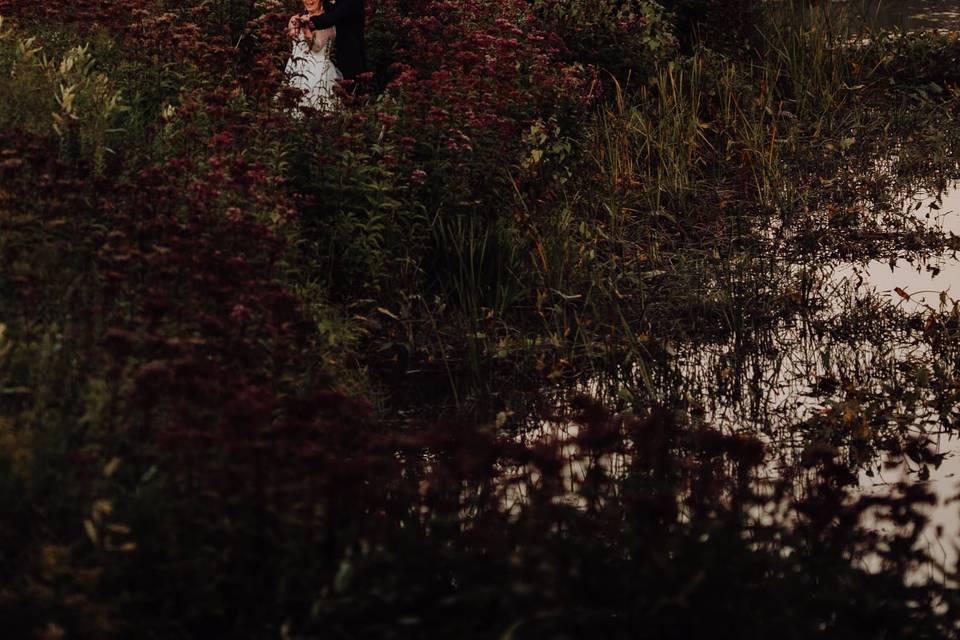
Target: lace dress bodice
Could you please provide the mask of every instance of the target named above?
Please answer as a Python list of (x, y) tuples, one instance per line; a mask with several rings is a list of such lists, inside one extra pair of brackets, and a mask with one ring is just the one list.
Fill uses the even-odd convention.
[(336, 28), (332, 27), (328, 29), (318, 30), (312, 32), (312, 38), (310, 41), (305, 37), (304, 30), (300, 31), (297, 42), (302, 49), (304, 54), (309, 54), (313, 56), (329, 58), (331, 49), (336, 35)]
[(314, 31), (310, 40), (305, 37), (304, 30), (300, 30), (293, 42), (293, 50), (286, 69), (291, 85), (306, 92), (300, 104), (322, 110), (333, 110), (337, 104), (337, 97), (335, 93), (336, 82), (343, 77), (331, 59), (331, 51), (336, 35), (336, 27)]

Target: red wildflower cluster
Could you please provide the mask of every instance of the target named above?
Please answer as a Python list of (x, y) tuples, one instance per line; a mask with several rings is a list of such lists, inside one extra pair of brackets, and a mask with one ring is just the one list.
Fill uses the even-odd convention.
[[(679, 422), (672, 412), (616, 416), (588, 398), (537, 426), (574, 426), (572, 434), (524, 442), (506, 412), (494, 424), (386, 425), (373, 419), (370, 403), (341, 393), (316, 321), (340, 277), (353, 320), (371, 327), (377, 322), (361, 314), (382, 274), (398, 282), (431, 259), (473, 247), (488, 257), (500, 250), (482, 225), (444, 228), (428, 216), (501, 216), (503, 194), (549, 181), (531, 169), (504, 190), (507, 171), (525, 166), (530, 144), (547, 146), (581, 123), (598, 90), (596, 76), (547, 25), (571, 24), (558, 1), (386, 0), (370, 4), (372, 67), (387, 74), (366, 81), (371, 94), (350, 98), (337, 114), (291, 113), (296, 91), (284, 91), (285, 15), (299, 6), (249, 0), (0, 2), (0, 14), (70, 39), (105, 34), (121, 94), (134, 103), (124, 126), (132, 148), (116, 148), (109, 171), (96, 172), (41, 128), (0, 132), (0, 506), (0, 618), (9, 637), (578, 637), (603, 636), (704, 637), (720, 619), (749, 636), (796, 628), (798, 637), (851, 637), (849, 624), (873, 624), (862, 637), (941, 637), (938, 616), (915, 604), (930, 595), (901, 582), (923, 526), (879, 538), (857, 526), (860, 511), (831, 449), (809, 459), (807, 494), (794, 499), (787, 484), (757, 492), (749, 478), (766, 454), (759, 441)], [(869, 502), (917, 524), (926, 494)], [(898, 573), (867, 575), (849, 562), (873, 554)], [(647, 24), (642, 16), (614, 21), (606, 39)], [(768, 623), (737, 603), (754, 602), (784, 614)], [(144, 80), (139, 74), (158, 65), (176, 69)], [(376, 313), (400, 326), (402, 318), (383, 305)], [(181, 76), (186, 86), (153, 87)]]
[(428, 4), (421, 15), (406, 16), (401, 23), (409, 40), (405, 49), (398, 52), (397, 77), (390, 85), (391, 92), (402, 97), (407, 115), (418, 116), (428, 124), (448, 124), (448, 132), (458, 127), (473, 131), (497, 127), (507, 135), (515, 135), (518, 128), (534, 117), (554, 110), (568, 100), (588, 103), (593, 97), (590, 74), (580, 67), (564, 64), (558, 56), (565, 46), (559, 40), (539, 30), (536, 21), (521, 8), (527, 3), (471, 3), (446, 0)]
[[(84, 172), (55, 164), (56, 146), (52, 139), (12, 142), (2, 165), (12, 184), (3, 192), (48, 220), (72, 220), (83, 248), (67, 252), (94, 269), (97, 278), (89, 283), (104, 322), (99, 335), (112, 361), (107, 367), (129, 383), (145, 416), (157, 411), (164, 420), (142, 417), (163, 442), (213, 442), (252, 446), (262, 429), (271, 433), (287, 399), (315, 386), (306, 357), (311, 334), (299, 301), (280, 283), (289, 249), (275, 227), (293, 210), (288, 176), (266, 166), (258, 152), (263, 139), (279, 140), (297, 128), (293, 120), (272, 105), (283, 77), (280, 72), (289, 44), (281, 26), (289, 7), (254, 3), (191, 2), (184, 3), (127, 2), (26, 3), (0, 0), (0, 12), (24, 24), (69, 25), (85, 35), (101, 29), (110, 35), (127, 60), (172, 62), (199, 74), (194, 95), (181, 94), (161, 154), (110, 179), (84, 186)], [(354, 162), (363, 152), (395, 194), (410, 203), (413, 190), (422, 195), (439, 180), (451, 179), (448, 193), (481, 194), (523, 155), (522, 131), (540, 117), (570, 118), (595, 96), (596, 81), (591, 70), (562, 62), (563, 42), (541, 29), (527, 2), (512, 0), (500, 4), (433, 0), (416, 3), (383, 2), (373, 13), (395, 17), (402, 42), (393, 52), (395, 74), (380, 99), (367, 101), (334, 118), (313, 120), (312, 160), (328, 180), (341, 174), (367, 179)], [(14, 277), (20, 297), (56, 304), (42, 279), (26, 273)], [(341, 206), (343, 193), (330, 191), (311, 194)], [(240, 421), (246, 425), (243, 438), (228, 437)], [(370, 198), (359, 197), (356, 210), (370, 209)], [(308, 191), (311, 185), (293, 183), (293, 189)]]
[(585, 106), (595, 98), (599, 87), (594, 70), (564, 60), (565, 44), (546, 30), (532, 12), (529, 3), (518, 0), (496, 3), (480, 3), (451, 0), (426, 1), (401, 19), (402, 47), (396, 52), (395, 75), (386, 92), (400, 105), (401, 118), (394, 131), (405, 140), (417, 140), (434, 154), (448, 157), (462, 173), (463, 165), (470, 166), (472, 153), (484, 159), (476, 169), (495, 172), (497, 165), (519, 163), (523, 151), (522, 132), (538, 119), (552, 117), (568, 125), (577, 124)]
[(536, 144), (563, 146), (564, 140), (586, 125), (599, 85), (595, 69), (571, 62), (564, 43), (545, 29), (529, 3), (518, 0), (496, 3), (479, 3), (463, 0), (408, 2), (385, 0), (374, 5), (371, 15), (371, 64), (383, 74), (363, 84), (382, 91), (357, 100), (346, 98), (347, 109), (333, 116), (311, 118), (311, 155), (299, 168), (298, 186), (311, 197), (302, 209), (310, 237), (334, 238), (344, 253), (323, 270), (332, 274), (336, 289), (350, 292), (391, 288), (400, 264), (417, 264), (428, 258), (434, 238), (423, 214), (512, 219), (512, 198), (504, 199), (503, 193), (513, 193), (512, 179), (526, 194), (547, 192), (555, 179), (551, 171), (531, 166), (530, 157), (539, 158), (541, 149), (531, 148), (531, 129), (544, 132)]
[(282, 27), (294, 6), (285, 7), (279, 2), (199, 2), (152, 2), (148, 0), (131, 0), (127, 2), (103, 2), (99, 0), (78, 0), (74, 2), (23, 2), (19, 0), (0, 0), (0, 15), (11, 18), (15, 24), (43, 26), (61, 25), (76, 31), (84, 40), (102, 31), (115, 41), (127, 62), (137, 61), (154, 65), (175, 65), (196, 70), (206, 80), (213, 78), (218, 83), (240, 83), (251, 95), (273, 96), (282, 82), (282, 60), (289, 52), (289, 42)]

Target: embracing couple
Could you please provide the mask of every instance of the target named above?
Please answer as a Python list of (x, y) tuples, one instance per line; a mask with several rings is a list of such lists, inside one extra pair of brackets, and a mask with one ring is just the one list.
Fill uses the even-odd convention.
[[(365, 71), (364, 24), (364, 9), (363, 0), (303, 0), (305, 13), (292, 16), (288, 23), (287, 31), (293, 42), (293, 51), (286, 69), (292, 86), (305, 91), (301, 105), (328, 111), (333, 110), (337, 106), (336, 84), (343, 80), (347, 85), (347, 90), (355, 90), (356, 77)], [(330, 53), (336, 38), (335, 60)]]

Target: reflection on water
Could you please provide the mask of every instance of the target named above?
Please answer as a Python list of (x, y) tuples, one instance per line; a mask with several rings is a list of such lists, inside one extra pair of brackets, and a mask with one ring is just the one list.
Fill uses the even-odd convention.
[(887, 29), (918, 30), (936, 29), (941, 30), (960, 30), (960, 6), (953, 0), (874, 0), (866, 4), (868, 15), (875, 16), (879, 27)]
[[(935, 443), (938, 449), (946, 454), (943, 463), (938, 467), (931, 470), (928, 480), (919, 480), (914, 476), (905, 474), (902, 467), (886, 470), (879, 468), (869, 476), (865, 473), (860, 473), (860, 485), (866, 493), (883, 492), (901, 482), (914, 483), (918, 482), (927, 483), (937, 496), (937, 505), (928, 512), (930, 519), (922, 538), (931, 557), (941, 560), (948, 566), (957, 561), (960, 542), (960, 509), (952, 498), (960, 493), (960, 439), (956, 435), (942, 434)], [(929, 577), (941, 578), (936, 571), (930, 570)]]
[[(949, 241), (960, 234), (960, 188), (954, 187), (941, 194), (924, 194), (899, 200), (900, 217), (914, 217), (928, 240), (923, 249), (901, 250), (893, 246), (884, 257), (858, 262), (821, 262), (815, 259), (791, 265), (768, 265), (765, 271), (752, 275), (755, 290), (738, 301), (725, 301), (744, 317), (727, 319), (733, 334), (730, 339), (717, 343), (698, 341), (679, 346), (674, 375), (692, 413), (729, 431), (747, 430), (802, 442), (810, 436), (801, 426), (813, 427), (811, 420), (827, 406), (855, 397), (862, 407), (872, 402), (883, 406), (883, 417), (899, 424), (927, 430), (941, 422), (940, 416), (924, 411), (915, 398), (900, 399), (888, 388), (910, 389), (912, 376), (937, 358), (920, 328), (927, 311), (949, 312), (960, 295), (960, 256)], [(749, 307), (765, 303), (780, 306), (769, 318)], [(741, 277), (731, 280), (745, 290), (752, 285)], [(664, 388), (670, 373), (661, 373)]]
[[(888, 261), (874, 260), (862, 265), (844, 265), (836, 271), (837, 278), (856, 282), (858, 287), (871, 290), (882, 296), (892, 305), (916, 312), (933, 309), (943, 311), (945, 304), (960, 297), (960, 256), (953, 250), (918, 259), (894, 258)], [(950, 499), (960, 491), (960, 439), (946, 432), (936, 442), (937, 449), (946, 454), (944, 461), (938, 468), (930, 470), (929, 482), (938, 496), (938, 503), (931, 513), (931, 520), (924, 538), (932, 555), (951, 563), (957, 559), (956, 544), (960, 544), (960, 510)], [(933, 219), (936, 230), (948, 236), (960, 236), (960, 188), (954, 184), (942, 197), (932, 197), (924, 204), (941, 213)], [(907, 479), (899, 468), (885, 473), (879, 468), (873, 478), (861, 473), (861, 483), (867, 490), (883, 488)], [(945, 542), (937, 531), (947, 532), (949, 536)]]
[[(638, 371), (631, 368), (594, 380), (579, 389), (613, 403), (646, 405), (653, 386), (659, 402), (675, 408), (692, 424), (709, 424), (727, 434), (746, 433), (760, 437), (770, 446), (761, 475), (795, 477), (804, 448), (813, 442), (836, 445), (859, 476), (863, 492), (880, 492), (899, 482), (928, 483), (939, 496), (924, 537), (932, 556), (953, 564), (960, 544), (960, 509), (950, 501), (960, 490), (960, 438), (953, 432), (960, 423), (960, 346), (942, 340), (929, 331), (931, 321), (955, 316), (960, 292), (960, 183), (945, 185), (938, 192), (886, 189), (854, 203), (865, 237), (879, 239), (875, 245), (830, 254), (870, 256), (848, 261), (811, 254), (790, 262), (774, 248), (721, 261), (690, 314), (702, 317), (688, 334), (676, 337)], [(570, 462), (561, 479), (573, 499), (575, 486), (598, 464), (615, 479), (628, 472), (630, 451), (600, 460), (587, 460), (572, 442), (578, 432), (575, 424), (533, 419), (515, 435), (523, 441), (559, 443)], [(867, 3), (882, 28), (960, 30), (960, 1), (909, 0)], [(892, 455), (877, 443), (899, 441), (916, 435), (939, 452), (939, 465)], [(504, 498), (507, 505), (525, 500), (524, 482), (538, 482), (534, 468), (516, 469)], [(897, 158), (890, 155), (873, 168), (881, 178), (897, 174)], [(785, 222), (778, 239), (792, 237)], [(832, 209), (819, 222), (829, 227)], [(902, 463), (887, 468), (895, 458)]]
[[(815, 442), (836, 446), (859, 475), (864, 491), (880, 491), (899, 481), (929, 482), (940, 498), (924, 538), (949, 563), (956, 559), (955, 543), (960, 543), (960, 514), (955, 503), (947, 502), (957, 493), (960, 470), (960, 440), (949, 435), (960, 421), (957, 372), (960, 362), (955, 347), (932, 339), (925, 326), (932, 315), (949, 316), (960, 293), (960, 258), (955, 249), (960, 229), (960, 184), (937, 194), (922, 192), (886, 201), (896, 210), (886, 212), (893, 237), (923, 237), (920, 248), (901, 249), (896, 242), (884, 244), (879, 259), (843, 262), (807, 258), (796, 261), (758, 257), (720, 261), (703, 303), (704, 310), (720, 309), (722, 329), (713, 338), (708, 331), (695, 332), (668, 345), (671, 356), (650, 362), (648, 375), (663, 402), (680, 410), (692, 424), (709, 424), (728, 434), (747, 433), (763, 438), (770, 454), (761, 474), (769, 478), (797, 474), (805, 446)], [(912, 461), (895, 469), (885, 469), (888, 453), (877, 443), (902, 440), (906, 436), (922, 436), (944, 457), (939, 466)], [(611, 401), (643, 395), (644, 383), (634, 374), (621, 372), (580, 389)], [(576, 434), (576, 425), (545, 421), (517, 434), (523, 441), (566, 442)], [(590, 470), (572, 445), (567, 445), (571, 465), (562, 476), (570, 495)], [(629, 466), (629, 455), (589, 461), (602, 466), (614, 477)], [(524, 499), (522, 486), (513, 487), (507, 503)], [(516, 477), (537, 479), (530, 469), (517, 470)], [(936, 535), (938, 525), (951, 536), (944, 543)]]
[[(680, 353), (677, 371), (692, 413), (728, 432), (746, 431), (764, 434), (776, 456), (765, 469), (771, 476), (793, 468), (805, 443), (817, 440), (840, 442), (830, 430), (842, 423), (855, 432), (849, 462), (860, 469), (861, 486), (867, 491), (879, 491), (902, 481), (929, 483), (939, 497), (924, 538), (932, 555), (954, 563), (960, 538), (960, 511), (951, 499), (958, 493), (960, 474), (960, 439), (948, 431), (959, 419), (952, 407), (944, 414), (936, 391), (928, 382), (934, 368), (956, 383), (956, 361), (950, 363), (950, 351), (937, 353), (922, 333), (923, 320), (934, 313), (949, 314), (960, 297), (960, 256), (955, 249), (960, 231), (960, 185), (953, 185), (942, 194), (921, 194), (901, 201), (902, 214), (915, 216), (926, 232), (940, 236), (942, 250), (890, 251), (890, 255), (868, 261), (793, 267), (793, 284), (783, 288), (801, 296), (796, 313), (718, 345), (692, 345)], [(910, 474), (901, 467), (885, 470), (883, 453), (855, 445), (857, 429), (923, 434), (944, 457), (940, 467), (913, 465)]]
[[(856, 282), (861, 287), (870, 288), (892, 299), (897, 304), (940, 307), (940, 293), (946, 292), (951, 298), (960, 298), (960, 254), (950, 250), (928, 256), (893, 257), (887, 260), (873, 260), (863, 264), (840, 265), (835, 274), (838, 278)], [(960, 189), (956, 184), (939, 197), (933, 196), (919, 200), (917, 213), (933, 212), (928, 222), (931, 229), (948, 237), (960, 237)], [(909, 295), (908, 301), (897, 289)]]
[[(892, 256), (885, 260), (872, 260), (865, 263), (839, 265), (834, 274), (835, 281), (851, 283), (859, 290), (872, 292), (882, 297), (891, 305), (908, 313), (943, 309), (952, 300), (960, 299), (960, 260), (953, 242), (954, 250), (928, 256)], [(938, 494), (938, 505), (933, 509), (925, 539), (935, 557), (939, 555), (948, 563), (956, 560), (960, 543), (960, 509), (949, 500), (960, 491), (960, 438), (945, 432), (939, 436), (935, 444), (946, 456), (939, 468), (931, 469), (927, 480)], [(887, 0), (867, 3), (868, 12), (875, 17), (877, 26), (887, 29), (916, 30), (932, 29), (953, 31), (960, 30), (960, 4), (954, 0)], [(928, 198), (918, 211), (938, 212), (932, 216), (936, 230), (955, 240), (960, 234), (960, 188), (954, 185), (943, 194)], [(876, 474), (861, 473), (861, 483), (868, 492), (900, 481), (917, 479), (905, 478), (901, 467), (885, 473), (878, 466)], [(937, 534), (941, 531), (947, 533), (946, 541)]]

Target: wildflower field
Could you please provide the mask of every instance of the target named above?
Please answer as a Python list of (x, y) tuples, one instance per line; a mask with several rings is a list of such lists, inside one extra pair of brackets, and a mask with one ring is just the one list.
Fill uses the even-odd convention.
[[(930, 407), (946, 430), (960, 421), (956, 301), (902, 320), (926, 348), (923, 362), (891, 366), (892, 390), (866, 392), (844, 378), (814, 418), (794, 424), (795, 457), (770, 477), (777, 437), (710, 423), (677, 382), (676, 343), (698, 349), (733, 338), (742, 354), (759, 345), (759, 327), (814, 310), (817, 289), (777, 260), (809, 262), (902, 240), (849, 211), (877, 186), (866, 177), (886, 149), (899, 148), (900, 179), (955, 174), (960, 46), (952, 36), (889, 36), (849, 48), (839, 25), (804, 7), (775, 14), (765, 3), (631, 0), (369, 0), (366, 9), (369, 70), (335, 113), (302, 109), (283, 72), (291, 47), (284, 27), (300, 3), (271, 0), (76, 0), (70, 3), (0, 0), (0, 627), (8, 638), (760, 638), (948, 638), (957, 632), (957, 573), (919, 544), (932, 494), (923, 484), (902, 483), (881, 494), (858, 492), (858, 474), (880, 458), (920, 473), (943, 462), (929, 436), (898, 416)], [(724, 361), (718, 397), (750, 370)], [(774, 257), (767, 242), (784, 234), (793, 242)]]

